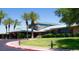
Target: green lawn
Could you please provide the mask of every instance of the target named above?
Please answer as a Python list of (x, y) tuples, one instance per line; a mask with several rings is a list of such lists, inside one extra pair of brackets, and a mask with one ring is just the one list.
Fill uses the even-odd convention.
[(52, 40), (54, 44), (54, 48), (62, 48), (75, 49), (79, 49), (79, 37), (67, 37), (63, 38), (35, 38), (34, 40), (22, 41), (21, 44), (23, 46), (34, 46), (43, 47), (46, 48), (44, 47), (49, 48), (51, 45), (51, 40)]

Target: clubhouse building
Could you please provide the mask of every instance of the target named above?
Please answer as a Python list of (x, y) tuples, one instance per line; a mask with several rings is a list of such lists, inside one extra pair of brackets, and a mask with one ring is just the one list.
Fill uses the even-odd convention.
[[(61, 33), (59, 34), (66, 33), (73, 33), (74, 34), (79, 33), (79, 26), (75, 25), (77, 24), (72, 25), (69, 29), (66, 25), (57, 25), (45, 24), (39, 23), (35, 25), (39, 28), (35, 30), (34, 31), (34, 37), (37, 37), (39, 35), (44, 35), (49, 33), (56, 34)], [(4, 38), (9, 37), (11, 39), (22, 38), (26, 38), (26, 30), (22, 30), (18, 31), (13, 31), (8, 34), (3, 33), (5, 34), (1, 33), (0, 35), (0, 39), (6, 39)], [(31, 29), (29, 29), (28, 33), (29, 35), (29, 39), (31, 36)], [(18, 34), (22, 34), (23, 35), (18, 35)], [(22, 36), (24, 37), (19, 37)]]

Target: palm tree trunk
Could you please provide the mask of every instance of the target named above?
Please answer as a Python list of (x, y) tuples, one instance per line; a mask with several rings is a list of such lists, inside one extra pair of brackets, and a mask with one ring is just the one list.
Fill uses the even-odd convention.
[(10, 38), (10, 27), (9, 29), (9, 40)]
[(10, 25), (8, 25), (8, 39), (10, 39)]
[(1, 24), (1, 18), (0, 20), (0, 26)]
[(5, 26), (6, 28), (6, 41), (7, 39), (7, 26)]
[(32, 37), (30, 38), (34, 38), (33, 27), (32, 30)]
[(32, 21), (32, 32), (31, 30), (32, 35), (31, 38), (34, 38), (34, 32), (33, 34), (34, 25), (34, 21)]
[(27, 29), (26, 33), (27, 41), (28, 39), (28, 21), (26, 19), (26, 25), (27, 25), (26, 29)]

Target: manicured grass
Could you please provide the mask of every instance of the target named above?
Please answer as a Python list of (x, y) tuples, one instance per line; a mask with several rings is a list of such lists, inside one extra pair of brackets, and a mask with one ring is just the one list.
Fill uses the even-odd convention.
[(36, 38), (33, 40), (27, 40), (29, 41), (25, 40), (27, 41), (23, 41), (22, 40), (21, 45), (26, 46), (31, 46), (44, 47), (49, 48), (51, 44), (51, 39), (53, 41), (54, 47), (55, 48), (64, 48), (75, 49), (79, 49), (78, 46), (79, 48), (79, 37), (65, 37), (63, 38)]

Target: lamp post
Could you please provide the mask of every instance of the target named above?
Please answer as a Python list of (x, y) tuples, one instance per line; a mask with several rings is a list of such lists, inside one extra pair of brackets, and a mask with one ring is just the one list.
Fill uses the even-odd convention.
[(51, 39), (51, 50), (53, 47), (53, 41)]
[(20, 33), (17, 33), (17, 35), (18, 45), (20, 45)]
[(18, 43), (20, 46), (20, 40), (19, 38)]

